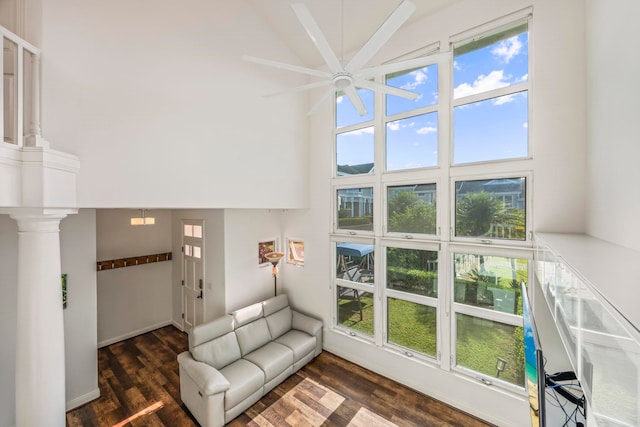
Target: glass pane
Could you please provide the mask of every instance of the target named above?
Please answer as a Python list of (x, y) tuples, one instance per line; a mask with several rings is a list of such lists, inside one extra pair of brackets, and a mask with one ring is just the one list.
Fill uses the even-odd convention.
[(528, 91), (521, 92), (459, 106), (454, 108), (454, 143), (453, 164), (528, 157)]
[(526, 240), (526, 180), (523, 176), (519, 178), (511, 178), (455, 182), (456, 209), (455, 214), (455, 236), (513, 240)]
[(363, 188), (356, 188), (342, 189), (337, 191), (338, 220), (338, 229), (344, 229), (366, 231), (373, 231), (373, 187), (365, 187)]
[(202, 238), (202, 226), (198, 225), (194, 225), (193, 228), (193, 237), (200, 238)]
[(349, 132), (341, 133), (336, 135), (336, 162), (337, 166), (336, 170), (337, 176), (365, 174), (372, 174), (374, 171), (374, 127), (368, 127)]
[(454, 49), (454, 98), (459, 98), (470, 95), (480, 93), (526, 81), (528, 77), (528, 34), (527, 24), (525, 23), (501, 33), (480, 38)]
[(196, 258), (201, 258), (201, 248), (198, 246), (193, 246), (193, 256)]
[(374, 102), (374, 92), (368, 89), (359, 89), (358, 87), (357, 91), (367, 111), (367, 115), (360, 116), (348, 97), (341, 91), (338, 91), (336, 95), (336, 127), (339, 128), (364, 122), (373, 120)]
[(193, 236), (193, 226), (188, 224), (185, 224), (184, 227), (184, 236), (191, 237)]
[(418, 99), (412, 100), (401, 97), (390, 95), (385, 95), (386, 105), (386, 116), (409, 111), (418, 108), (434, 105), (438, 102), (438, 71), (437, 64), (433, 64), (419, 69), (409, 70), (387, 75), (386, 80), (387, 85), (407, 90), (419, 94)]
[(289, 240), (288, 244), (289, 250), (289, 262), (297, 264), (304, 264), (304, 241)]
[(365, 292), (346, 287), (338, 286), (337, 310), (338, 312), (338, 324), (373, 337), (374, 329), (374, 321), (373, 317), (374, 313), (374, 300), (372, 292)]
[(398, 232), (428, 234), (436, 234), (436, 184), (410, 184), (412, 185), (394, 186), (387, 187), (387, 232)]
[(524, 357), (522, 328), (504, 324), (463, 314), (456, 313), (456, 365), (520, 386), (524, 386)]
[(491, 310), (520, 315), (522, 314), (522, 305), (520, 285), (521, 281), (528, 283), (528, 260), (498, 256), (454, 253), (454, 302), (481, 307)]
[(437, 353), (437, 311), (435, 307), (427, 306), (393, 298), (388, 298), (388, 341), (415, 351), (435, 357)]
[(582, 334), (582, 367), (581, 384), (591, 398), (591, 408), (596, 419), (602, 421), (602, 425), (640, 425), (640, 408), (638, 404), (640, 395), (640, 368), (638, 364), (640, 349), (638, 343), (611, 313), (589, 288), (580, 282), (579, 294), (582, 300), (581, 308)]
[(387, 288), (436, 298), (438, 289), (438, 251), (433, 251), (387, 247)]
[(342, 242), (336, 244), (336, 276), (337, 278), (354, 282), (374, 284), (374, 246), (368, 244), (350, 243)]
[(411, 169), (438, 165), (438, 112), (434, 112), (387, 123), (386, 128), (386, 171)]
[(184, 248), (184, 252), (186, 256), (192, 256), (192, 246), (188, 244), (185, 244)]

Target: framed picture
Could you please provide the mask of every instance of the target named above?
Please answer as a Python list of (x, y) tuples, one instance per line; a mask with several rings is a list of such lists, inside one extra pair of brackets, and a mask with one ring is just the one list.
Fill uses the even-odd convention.
[(275, 238), (273, 239), (265, 240), (258, 242), (258, 265), (261, 266), (270, 265), (270, 264), (264, 255), (271, 252), (275, 252), (277, 249), (277, 242)]
[(287, 255), (286, 259), (288, 263), (300, 266), (304, 266), (304, 242), (302, 239), (292, 238), (287, 238)]
[(63, 309), (67, 309), (67, 274), (63, 274), (61, 275), (62, 293), (62, 297)]

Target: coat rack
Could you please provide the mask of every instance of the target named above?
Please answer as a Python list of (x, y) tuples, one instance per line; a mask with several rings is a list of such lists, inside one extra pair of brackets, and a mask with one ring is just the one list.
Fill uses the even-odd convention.
[(164, 261), (168, 261), (172, 259), (172, 255), (171, 251), (166, 253), (163, 253), (116, 259), (111, 260), (99, 261), (97, 263), (97, 271), (100, 271), (146, 264)]

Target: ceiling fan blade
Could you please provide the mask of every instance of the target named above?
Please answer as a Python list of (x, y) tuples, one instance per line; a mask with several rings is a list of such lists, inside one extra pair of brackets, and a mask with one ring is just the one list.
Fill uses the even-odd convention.
[(316, 112), (321, 105), (322, 104), (333, 94), (335, 93), (335, 89), (336, 88), (332, 87), (321, 96), (320, 98), (312, 107), (308, 112), (307, 115), (311, 115)]
[(344, 70), (337, 57), (331, 48), (327, 40), (309, 11), (305, 4), (301, 3), (292, 4), (292, 7), (298, 18), (321, 55), (324, 59), (332, 73)]
[(365, 106), (357, 92), (357, 91), (353, 85), (352, 85), (343, 89), (344, 92), (348, 97), (360, 115), (363, 116), (367, 114), (367, 111)]
[(271, 93), (263, 96), (266, 97), (270, 97), (300, 92), (306, 90), (324, 86), (332, 85), (332, 80), (324, 80), (326, 81), (321, 81), (307, 84), (277, 92)]
[(416, 7), (410, 0), (404, 0), (387, 19), (367, 42), (349, 62), (344, 69), (352, 72), (361, 69), (380, 49), (410, 16), (415, 11)]
[(286, 70), (323, 78), (328, 78), (333, 75), (330, 73), (321, 71), (308, 68), (279, 62), (255, 57), (246, 55), (245, 54), (242, 58), (247, 61), (269, 66)]
[(415, 100), (419, 95), (418, 93), (379, 83), (368, 80), (360, 79), (354, 82), (355, 86), (364, 88), (379, 92), (397, 96), (402, 97), (408, 99)]
[(424, 67), (428, 65), (434, 64), (450, 58), (451, 54), (449, 51), (444, 53), (434, 54), (427, 56), (401, 61), (372, 67), (364, 69), (355, 73), (354, 72), (354, 77), (367, 79), (374, 76), (391, 74), (399, 71), (416, 69)]

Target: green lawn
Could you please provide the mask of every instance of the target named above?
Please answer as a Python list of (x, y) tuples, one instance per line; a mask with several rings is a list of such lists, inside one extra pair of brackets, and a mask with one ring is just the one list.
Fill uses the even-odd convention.
[[(511, 326), (458, 313), (456, 320), (457, 325), (456, 364), (494, 377), (497, 375), (496, 366), (497, 358), (501, 357), (507, 361), (504, 371), (499, 375), (500, 379), (520, 386), (524, 385), (524, 372), (521, 328)], [(434, 357), (437, 353), (437, 312), (435, 308), (396, 299), (388, 298), (388, 336), (391, 343)], [(360, 292), (360, 302), (351, 298), (340, 299), (338, 303), (338, 321), (341, 325), (366, 335), (374, 336), (374, 322), (373, 315), (374, 303), (373, 294)], [(362, 311), (362, 320), (360, 316), (360, 307)]]

